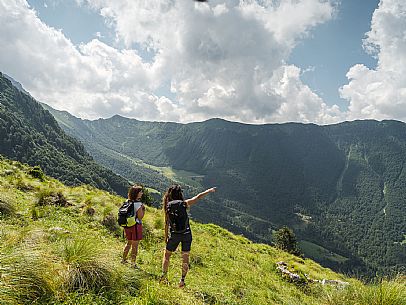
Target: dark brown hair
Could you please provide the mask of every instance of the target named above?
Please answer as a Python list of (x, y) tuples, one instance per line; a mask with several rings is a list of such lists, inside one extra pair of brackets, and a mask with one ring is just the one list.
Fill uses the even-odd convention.
[(184, 199), (181, 187), (179, 186), (181, 185), (174, 185), (170, 186), (164, 195), (163, 198), (163, 208), (166, 214), (167, 203), (174, 200), (181, 200), (183, 201)]
[(143, 190), (143, 187), (139, 185), (134, 185), (130, 187), (128, 193), (128, 199), (131, 201), (136, 201), (137, 199), (138, 194)]

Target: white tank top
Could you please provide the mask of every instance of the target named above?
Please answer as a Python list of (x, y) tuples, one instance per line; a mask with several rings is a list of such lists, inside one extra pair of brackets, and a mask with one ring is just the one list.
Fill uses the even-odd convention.
[(142, 221), (141, 220), (137, 218), (137, 214), (136, 214), (137, 212), (141, 207), (143, 203), (139, 201), (134, 201), (134, 212), (136, 220), (137, 223), (142, 224)]

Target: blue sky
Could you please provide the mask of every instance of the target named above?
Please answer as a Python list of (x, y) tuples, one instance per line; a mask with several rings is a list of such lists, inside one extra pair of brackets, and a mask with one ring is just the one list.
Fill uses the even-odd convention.
[(104, 0), (12, 0), (0, 4), (0, 37), (5, 43), (0, 49), (0, 71), (7, 73), (20, 82), (36, 98), (56, 108), (66, 110), (80, 117), (89, 118), (107, 117), (118, 114), (139, 119), (188, 122), (216, 117), (255, 124), (294, 121), (310, 123), (327, 124), (356, 119), (406, 119), (404, 107), (406, 93), (403, 68), (404, 52), (405, 39), (402, 35), (405, 24), (406, 5), (400, 0), (280, 0), (212, 0), (205, 4), (182, 0), (154, 0), (144, 1)]
[[(376, 58), (366, 53), (362, 46), (362, 41), (365, 37), (365, 33), (370, 30), (372, 14), (378, 6), (379, 0), (342, 0), (336, 16), (326, 23), (319, 26), (312, 30), (308, 38), (303, 39), (293, 51), (287, 62), (297, 65), (305, 70), (312, 66), (312, 70), (302, 74), (302, 80), (317, 93), (323, 97), (328, 104), (338, 104), (342, 109), (346, 108), (348, 103), (340, 97), (338, 89), (347, 82), (346, 73), (353, 64), (362, 63), (371, 68), (376, 67)], [(114, 41), (114, 34), (111, 29), (106, 26), (103, 18), (95, 11), (85, 7), (81, 7), (73, 0), (58, 1), (36, 0), (29, 0), (28, 3), (37, 11), (39, 16), (46, 24), (62, 30), (64, 34), (76, 44), (85, 43), (96, 37), (97, 32), (101, 33), (100, 40), (108, 44), (122, 47), (119, 43)], [(139, 48), (143, 58), (150, 59), (151, 55), (143, 49)], [(168, 95), (172, 96), (169, 91), (164, 92)]]
[(370, 68), (375, 68), (377, 63), (376, 58), (366, 53), (363, 47), (362, 41), (371, 27), (371, 19), (374, 11), (378, 6), (380, 0), (343, 0), (340, 5), (337, 16), (330, 21), (314, 29), (311, 36), (298, 45), (293, 51), (289, 61), (305, 69), (308, 67), (314, 67), (314, 72), (306, 73), (302, 76), (303, 81), (307, 84), (314, 90), (324, 97), (327, 103), (336, 103), (343, 107), (347, 107), (347, 102), (340, 98), (338, 88), (347, 83), (346, 72), (355, 64), (361, 63)]

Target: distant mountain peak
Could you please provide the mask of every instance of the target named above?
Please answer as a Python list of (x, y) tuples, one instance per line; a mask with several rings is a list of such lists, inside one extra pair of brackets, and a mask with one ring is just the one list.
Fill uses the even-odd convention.
[(131, 118), (125, 117), (121, 115), (117, 114), (114, 115), (109, 119), (118, 120), (116, 119), (120, 120), (124, 120), (122, 119), (127, 120), (132, 120)]
[(31, 96), (31, 94), (23, 88), (23, 86), (17, 81), (10, 76), (4, 73), (1, 73), (0, 71), (0, 75), (1, 74), (12, 83), (13, 86), (17, 88), (17, 89), (23, 93), (28, 95)]

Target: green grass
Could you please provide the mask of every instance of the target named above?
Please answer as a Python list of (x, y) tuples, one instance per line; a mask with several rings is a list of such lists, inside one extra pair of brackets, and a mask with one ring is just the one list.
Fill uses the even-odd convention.
[[(29, 175), (30, 168), (15, 162), (2, 160), (0, 164), (0, 198), (2, 203), (7, 203), (11, 212), (0, 218), (0, 304), (147, 304), (331, 304), (406, 304), (406, 286), (404, 278), (383, 281), (377, 284), (366, 285), (322, 267), (313, 261), (296, 257), (267, 245), (254, 243), (213, 224), (191, 223), (194, 238), (190, 260), (190, 270), (187, 280), (187, 287), (182, 290), (177, 288), (181, 269), (181, 257), (179, 251), (172, 256), (168, 276), (169, 284), (159, 283), (164, 242), (162, 211), (147, 206), (144, 222), (144, 238), (141, 242), (137, 261), (140, 271), (120, 263), (124, 241), (120, 229), (115, 226), (116, 211), (124, 199), (86, 185), (68, 188), (57, 181), (47, 177), (42, 181)], [(296, 273), (307, 274), (314, 279), (334, 279), (351, 282), (350, 286), (344, 290), (313, 283), (304, 288), (284, 280), (276, 271), (276, 262), (284, 260)], [(54, 199), (62, 196), (68, 204), (60, 205)], [(49, 198), (46, 204), (39, 204), (39, 199)]]
[(0, 217), (8, 217), (15, 216), (16, 212), (15, 204), (12, 198), (4, 194), (0, 193)]
[(143, 161), (139, 159), (132, 158), (121, 153), (120, 156), (128, 159), (135, 164), (146, 168), (154, 170), (162, 174), (169, 179), (173, 180), (180, 183), (195, 187), (201, 187), (201, 182), (204, 176), (196, 173), (183, 170), (177, 170), (170, 167), (161, 167), (148, 164)]
[(348, 258), (332, 252), (316, 244), (303, 240), (299, 242), (299, 244), (300, 249), (302, 249), (305, 254), (314, 259), (321, 260), (328, 260), (340, 263), (345, 263), (348, 259)]
[(405, 278), (400, 277), (393, 280), (384, 279), (375, 284), (369, 285), (368, 286), (355, 283), (344, 290), (333, 290), (324, 297), (325, 304), (332, 305), (399, 305), (406, 304), (406, 295)]
[(193, 172), (182, 170), (178, 170), (174, 169), (171, 167), (160, 167), (149, 165), (144, 164), (146, 163), (139, 163), (139, 165), (142, 165), (148, 168), (153, 169), (161, 173), (166, 177), (171, 180), (175, 181), (182, 184), (194, 187), (201, 187), (201, 183), (204, 177), (204, 176)]

